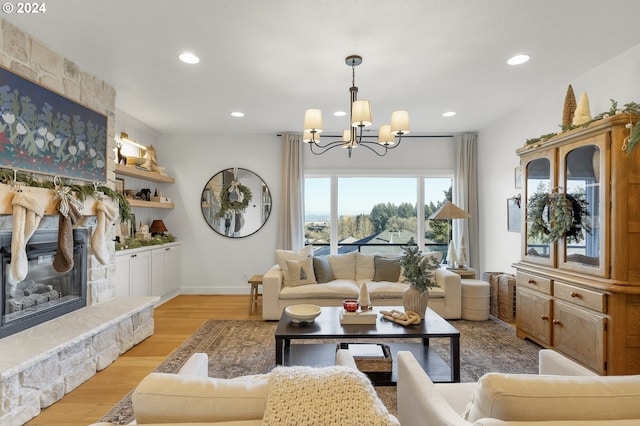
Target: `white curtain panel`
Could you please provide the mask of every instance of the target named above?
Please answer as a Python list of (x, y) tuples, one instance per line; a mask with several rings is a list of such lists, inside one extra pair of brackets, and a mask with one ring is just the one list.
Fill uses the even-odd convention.
[(470, 219), (454, 219), (452, 227), (453, 239), (458, 249), (465, 249), (461, 244), (463, 234), (466, 247), (465, 257), (469, 260), (469, 267), (479, 267), (479, 231), (478, 208), (477, 171), (477, 134), (473, 133), (454, 135), (454, 140), (456, 156), (456, 162), (454, 180), (453, 203), (471, 215)]
[(304, 241), (304, 227), (303, 196), (304, 182), (302, 148), (302, 134), (283, 134), (281, 141), (282, 165), (281, 190), (278, 249), (295, 250), (302, 248)]

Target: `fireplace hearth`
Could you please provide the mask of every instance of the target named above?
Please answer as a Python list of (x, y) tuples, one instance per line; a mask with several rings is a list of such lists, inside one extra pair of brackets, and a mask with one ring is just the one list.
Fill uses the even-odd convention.
[(28, 260), (28, 273), (24, 280), (19, 282), (12, 282), (10, 275), (12, 231), (0, 231), (0, 254), (2, 269), (0, 288), (0, 338), (14, 334), (86, 306), (87, 302), (87, 261), (88, 231), (85, 227), (73, 230), (73, 249), (74, 267), (71, 271), (64, 273), (56, 272), (52, 265), (58, 246), (58, 230), (37, 230), (27, 243), (25, 248)]

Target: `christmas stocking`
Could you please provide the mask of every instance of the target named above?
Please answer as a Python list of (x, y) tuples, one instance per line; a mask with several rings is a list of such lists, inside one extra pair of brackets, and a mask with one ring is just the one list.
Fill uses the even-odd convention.
[(16, 192), (12, 199), (13, 211), (13, 226), (11, 250), (11, 279), (18, 282), (24, 280), (28, 272), (28, 261), (26, 253), (26, 244), (37, 228), (44, 213), (44, 204), (35, 198), (23, 192)]
[[(73, 226), (82, 218), (82, 214), (79, 212), (74, 203), (68, 203), (68, 206), (64, 208), (61, 207), (62, 201), (56, 206), (59, 212), (58, 243), (58, 247), (53, 262), (53, 266), (56, 271), (62, 273), (67, 272), (74, 268), (73, 247)], [(67, 214), (65, 215), (65, 209)]]
[(100, 263), (104, 265), (108, 263), (110, 259), (110, 255), (109, 250), (106, 244), (106, 235), (113, 224), (113, 220), (117, 217), (117, 212), (116, 207), (102, 201), (98, 201), (96, 206), (97, 212), (97, 225), (91, 237), (91, 245), (93, 253)]

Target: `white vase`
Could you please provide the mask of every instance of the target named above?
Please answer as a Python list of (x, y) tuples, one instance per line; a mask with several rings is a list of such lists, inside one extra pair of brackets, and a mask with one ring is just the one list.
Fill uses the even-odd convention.
[(419, 291), (415, 286), (412, 285), (404, 291), (403, 296), (403, 306), (405, 311), (413, 311), (419, 314), (421, 319), (424, 319), (428, 305), (428, 293)]

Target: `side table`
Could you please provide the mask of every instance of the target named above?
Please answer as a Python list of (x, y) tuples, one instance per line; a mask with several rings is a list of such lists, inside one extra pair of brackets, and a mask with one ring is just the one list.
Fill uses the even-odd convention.
[(446, 268), (449, 270), (461, 276), (461, 278), (468, 279), (476, 279), (476, 270), (472, 268), (459, 269), (455, 268)]
[(247, 281), (251, 285), (249, 299), (249, 312), (250, 316), (253, 313), (254, 307), (257, 308), (259, 293), (259, 287), (263, 282), (263, 275), (254, 275)]

